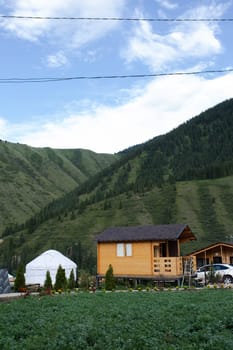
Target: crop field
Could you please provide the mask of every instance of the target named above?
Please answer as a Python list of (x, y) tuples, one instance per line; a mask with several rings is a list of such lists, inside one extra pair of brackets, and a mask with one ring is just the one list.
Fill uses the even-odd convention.
[(156, 349), (160, 350), (181, 349), (208, 349), (215, 350), (233, 349), (233, 290), (227, 289), (205, 289), (189, 291), (129, 292), (118, 292), (106, 293), (102, 292), (69, 294), (39, 297), (31, 296), (6, 303), (0, 303), (0, 350), (42, 349), (59, 350), (103, 349), (114, 350), (122, 349), (133, 350)]

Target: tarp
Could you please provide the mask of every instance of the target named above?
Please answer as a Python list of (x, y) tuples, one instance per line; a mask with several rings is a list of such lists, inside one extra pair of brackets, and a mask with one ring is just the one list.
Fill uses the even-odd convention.
[(10, 293), (11, 289), (9, 280), (8, 276), (8, 272), (7, 269), (3, 268), (5, 269), (0, 269), (0, 294)]
[(76, 273), (77, 265), (71, 260), (59, 252), (55, 250), (48, 250), (37, 257), (26, 265), (25, 277), (26, 285), (33, 284), (39, 284), (43, 287), (46, 277), (46, 272), (49, 271), (51, 276), (52, 281), (53, 285), (55, 282), (57, 270), (60, 264), (64, 270), (65, 269), (66, 278), (68, 279), (72, 270), (76, 279)]

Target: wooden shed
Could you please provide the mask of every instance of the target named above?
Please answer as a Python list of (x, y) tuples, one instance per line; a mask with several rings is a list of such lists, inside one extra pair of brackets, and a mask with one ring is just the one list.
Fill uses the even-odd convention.
[(189, 226), (184, 224), (171, 224), (166, 225), (127, 227), (117, 227), (107, 229), (96, 237), (97, 243), (97, 278), (104, 277), (110, 264), (112, 265), (115, 277), (119, 277), (133, 279), (142, 279), (165, 280), (178, 279), (182, 277), (183, 273), (183, 260), (180, 251), (181, 244), (196, 239)]
[(233, 243), (232, 243), (217, 242), (198, 250), (194, 251), (188, 255), (190, 256), (188, 257), (192, 257), (196, 260), (196, 264), (197, 268), (198, 268), (204, 265), (214, 263), (223, 263), (232, 264), (233, 266)]

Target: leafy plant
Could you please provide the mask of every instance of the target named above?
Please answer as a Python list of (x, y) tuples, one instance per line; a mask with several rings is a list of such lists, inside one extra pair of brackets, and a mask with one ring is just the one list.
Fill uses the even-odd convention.
[(18, 291), (25, 289), (25, 278), (24, 274), (25, 270), (23, 263), (22, 265), (21, 263), (17, 271), (15, 280), (14, 285), (15, 290)]
[(52, 281), (49, 269), (46, 273), (46, 278), (44, 284), (44, 288), (47, 289), (52, 289)]
[(206, 275), (206, 279), (208, 283), (214, 284), (219, 283), (222, 281), (222, 277), (221, 274), (215, 271), (213, 270), (215, 269), (211, 269)]
[(79, 287), (83, 289), (88, 290), (91, 278), (91, 277), (90, 273), (84, 270), (80, 270), (79, 272), (79, 276), (78, 283)]
[(68, 281), (68, 288), (71, 290), (75, 288), (75, 280), (73, 268), (70, 273), (70, 275)]
[(64, 270), (60, 264), (59, 266), (56, 274), (55, 285), (55, 289), (58, 290), (62, 290), (66, 289), (67, 285), (67, 281), (65, 273), (65, 268)]
[(41, 350), (47, 348), (54, 350), (58, 349), (81, 350), (91, 349), (104, 350), (112, 349), (117, 350), (150, 350), (154, 349), (165, 350), (178, 350), (182, 349), (193, 350), (227, 350), (233, 348), (232, 332), (233, 328), (233, 318), (230, 311), (233, 307), (232, 289), (203, 289), (197, 292), (189, 291), (182, 293), (164, 291), (156, 293), (132, 293), (128, 292), (114, 293), (94, 293), (64, 294), (41, 298), (21, 298), (10, 303), (1, 303), (0, 350), (23, 350)]
[(113, 272), (113, 268), (111, 264), (110, 264), (107, 271), (106, 270), (105, 279), (105, 289), (108, 290), (113, 290), (115, 287), (115, 280)]

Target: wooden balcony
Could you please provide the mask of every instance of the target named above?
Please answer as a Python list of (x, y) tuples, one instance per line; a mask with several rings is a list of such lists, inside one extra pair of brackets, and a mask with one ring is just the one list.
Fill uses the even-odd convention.
[(166, 257), (160, 258), (162, 257), (157, 258), (157, 257), (153, 259), (153, 275), (161, 278), (181, 276), (183, 273), (183, 262), (182, 257)]

